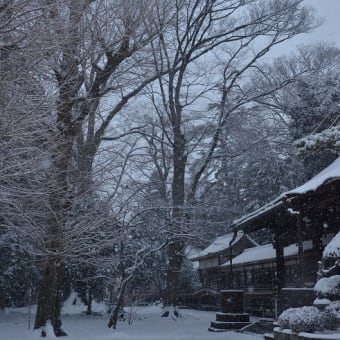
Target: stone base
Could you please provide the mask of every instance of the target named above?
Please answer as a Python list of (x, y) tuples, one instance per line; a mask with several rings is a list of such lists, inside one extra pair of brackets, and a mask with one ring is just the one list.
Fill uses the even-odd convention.
[(216, 321), (225, 322), (244, 322), (249, 323), (249, 314), (245, 313), (216, 313)]
[(217, 313), (216, 316), (216, 321), (212, 321), (208, 331), (212, 331), (217, 332), (232, 330), (239, 330), (249, 325), (250, 325), (249, 318), (249, 314), (239, 313)]
[(329, 334), (325, 333), (324, 334), (320, 333), (319, 334), (311, 333), (310, 334), (306, 333), (301, 333), (297, 334), (288, 330), (281, 330), (275, 327), (274, 332), (274, 339), (277, 340), (308, 340), (312, 339), (325, 340), (336, 340), (334, 339), (340, 340), (340, 334), (338, 333)]

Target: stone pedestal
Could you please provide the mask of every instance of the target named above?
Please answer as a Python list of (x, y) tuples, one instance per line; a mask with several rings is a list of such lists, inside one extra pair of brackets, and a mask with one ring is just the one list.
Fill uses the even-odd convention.
[(216, 321), (212, 321), (208, 330), (218, 332), (230, 330), (238, 330), (250, 324), (249, 319), (249, 314), (243, 313), (243, 298), (244, 292), (240, 290), (222, 290), (220, 296), (222, 313), (216, 313)]
[(222, 290), (220, 293), (221, 309), (223, 313), (243, 313), (243, 304), (244, 294), (243, 290)]

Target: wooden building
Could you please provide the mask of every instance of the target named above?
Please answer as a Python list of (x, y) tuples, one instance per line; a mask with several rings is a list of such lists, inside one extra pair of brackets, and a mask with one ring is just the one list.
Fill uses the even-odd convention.
[[(215, 247), (210, 246), (204, 250), (201, 257), (196, 258), (200, 263), (200, 273), (204, 287), (208, 286), (214, 286), (218, 289), (245, 289), (245, 308), (249, 313), (265, 316), (273, 316), (274, 312), (273, 307), (277, 301), (279, 311), (291, 307), (312, 303), (314, 295), (312, 288), (316, 282), (318, 263), (321, 259), (323, 248), (340, 229), (340, 157), (328, 167), (302, 186), (283, 194), (259, 209), (235, 221), (232, 226), (234, 233), (233, 237), (229, 234), (228, 239), (237, 237), (241, 230), (248, 235), (263, 229), (269, 230), (272, 236), (272, 244), (263, 246), (241, 247), (231, 253), (227, 242), (224, 249), (226, 256), (219, 257), (220, 253), (208, 252)], [(252, 240), (249, 236), (243, 235), (243, 237)]]
[[(318, 265), (316, 262), (310, 260), (313, 256), (313, 245), (311, 240), (302, 242), (303, 252), (303, 257), (305, 265), (303, 279), (301, 280), (299, 261), (299, 248), (295, 243), (284, 248), (285, 274), (286, 281), (280, 292), (276, 289), (278, 288), (276, 278), (277, 273), (276, 256), (276, 252), (272, 244), (263, 245), (246, 249), (240, 254), (232, 259), (232, 261), (221, 265), (221, 274), (226, 277), (230, 276), (233, 280), (226, 280), (232, 283), (226, 288), (239, 289), (244, 289), (245, 311), (251, 314), (256, 315), (270, 317), (275, 316), (275, 299), (281, 296), (284, 300), (279, 307), (280, 311), (288, 306), (295, 307), (302, 305), (311, 304), (314, 299), (314, 292), (313, 288), (316, 281)], [(323, 239), (323, 244), (328, 244), (330, 237)], [(299, 299), (296, 300), (296, 296), (299, 292)], [(297, 301), (289, 301), (293, 298)]]
[[(286, 276), (284, 252), (284, 248), (293, 244), (296, 244), (298, 248), (298, 264), (297, 262), (299, 277), (296, 283), (298, 288), (305, 282), (306, 268), (317, 265), (318, 261), (321, 260), (322, 253), (326, 240), (339, 231), (340, 227), (340, 157), (329, 166), (305, 184), (293, 190), (284, 193), (268, 204), (234, 222), (233, 227), (235, 233), (240, 230), (250, 233), (263, 229), (267, 229), (271, 231), (273, 245), (275, 250), (276, 260), (276, 277), (278, 281), (279, 289), (286, 287)], [(303, 256), (303, 241), (311, 241), (312, 247), (308, 257)]]
[(198, 268), (200, 279), (204, 288), (208, 288), (216, 291), (217, 292), (221, 289), (225, 288), (227, 283), (226, 282), (227, 277), (221, 274), (221, 265), (227, 262), (232, 258), (240, 254), (244, 249), (255, 246), (257, 245), (255, 241), (241, 231), (236, 232), (238, 233), (229, 233), (218, 237), (207, 247), (194, 256), (189, 259), (192, 261), (198, 261), (199, 265)]
[[(226, 263), (221, 266), (221, 272), (226, 276), (230, 275), (231, 269), (232, 267), (232, 288), (238, 287), (247, 291), (260, 290), (269, 290), (272, 292), (276, 276), (276, 253), (272, 244), (263, 245), (246, 249), (239, 255), (233, 258), (232, 263)], [(286, 267), (286, 287), (295, 287), (299, 280), (298, 265), (298, 248), (296, 244), (294, 244), (284, 248), (284, 256)], [(317, 268), (314, 266), (308, 270), (308, 276), (306, 275), (303, 285), (306, 287), (313, 287), (316, 276)], [(303, 245), (304, 251), (303, 256), (307, 257), (312, 247), (311, 242), (304, 242)]]

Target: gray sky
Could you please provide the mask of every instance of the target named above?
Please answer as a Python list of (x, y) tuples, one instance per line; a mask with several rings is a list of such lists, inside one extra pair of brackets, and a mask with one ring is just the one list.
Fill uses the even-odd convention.
[(282, 44), (281, 44), (270, 53), (270, 57), (275, 57), (284, 54), (289, 54), (295, 50), (298, 45), (306, 45), (318, 42), (325, 42), (334, 43), (340, 49), (340, 0), (304, 0), (304, 5), (313, 7), (316, 11), (315, 15), (318, 19), (322, 19), (324, 21), (322, 25), (307, 34), (302, 34)]
[(303, 40), (305, 39), (313, 41), (325, 41), (335, 42), (340, 49), (340, 0), (305, 0), (304, 3), (313, 7), (316, 9), (316, 16), (320, 17), (320, 18), (325, 20), (325, 22), (311, 33), (307, 35), (303, 35)]

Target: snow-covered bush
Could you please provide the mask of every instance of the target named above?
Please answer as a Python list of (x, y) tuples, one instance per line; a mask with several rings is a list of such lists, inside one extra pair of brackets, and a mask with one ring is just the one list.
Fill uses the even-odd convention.
[(328, 277), (324, 277), (318, 280), (318, 281), (314, 287), (314, 291), (316, 292), (318, 297), (320, 297), (332, 300), (336, 300), (340, 298), (340, 275), (335, 275)]
[(283, 329), (287, 329), (290, 328), (290, 324), (292, 319), (295, 318), (296, 314), (296, 308), (290, 308), (286, 310), (279, 316), (278, 321), (279, 326)]
[(328, 329), (334, 327), (333, 323), (340, 327), (340, 231), (329, 243), (325, 248), (323, 252), (322, 262), (318, 273), (319, 279), (314, 288), (314, 289), (317, 294), (318, 300), (323, 300), (327, 299), (331, 302), (326, 306), (324, 307), (324, 311), (327, 315), (331, 315), (330, 320), (330, 324), (326, 325)]
[(338, 324), (340, 324), (340, 301), (333, 301), (335, 302), (331, 302), (326, 308), (325, 306), (325, 312), (331, 312), (337, 319)]
[(283, 329), (289, 328), (295, 332), (310, 332), (321, 331), (327, 329), (337, 329), (337, 319), (335, 314), (330, 310), (320, 311), (317, 307), (311, 306), (305, 306), (300, 308), (290, 308), (283, 312), (279, 317), (278, 322), (279, 326)]
[(320, 277), (329, 277), (333, 275), (340, 275), (340, 231), (329, 243), (325, 248), (323, 252), (321, 267), (318, 273)]
[(323, 328), (321, 329), (329, 330), (333, 330), (337, 329), (339, 325), (339, 321), (338, 316), (340, 316), (334, 310), (330, 309), (326, 309), (320, 313), (320, 324), (321, 324)]

